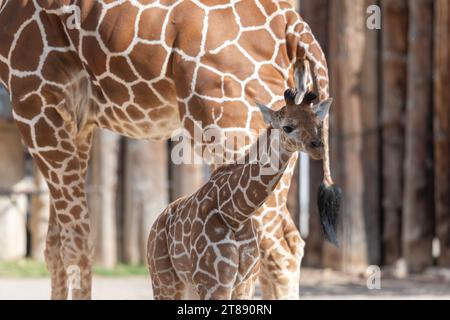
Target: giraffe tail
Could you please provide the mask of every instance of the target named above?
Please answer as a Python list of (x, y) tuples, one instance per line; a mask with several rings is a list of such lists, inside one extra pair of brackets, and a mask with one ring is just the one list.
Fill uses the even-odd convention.
[(338, 220), (341, 204), (342, 196), (342, 192), (341, 188), (334, 184), (326, 186), (323, 181), (319, 187), (317, 200), (318, 204), (320, 219), (321, 223), (324, 233), (326, 239), (330, 242), (339, 247), (339, 243), (336, 232)]
[[(323, 169), (323, 180), (318, 191), (317, 200), (320, 218), (324, 234), (326, 239), (337, 246), (339, 246), (336, 230), (339, 218), (339, 214), (341, 210), (342, 192), (341, 188), (334, 183), (331, 176), (329, 149), (329, 115), (324, 120), (322, 132), (322, 138), (324, 146)], [(327, 64), (324, 53), (320, 45), (313, 35), (309, 26), (300, 18), (299, 24), (294, 27), (294, 33), (298, 38), (297, 69), (301, 68), (308, 70), (308, 62), (311, 69), (311, 73), (319, 93), (319, 97), (321, 101), (329, 98), (329, 80)]]

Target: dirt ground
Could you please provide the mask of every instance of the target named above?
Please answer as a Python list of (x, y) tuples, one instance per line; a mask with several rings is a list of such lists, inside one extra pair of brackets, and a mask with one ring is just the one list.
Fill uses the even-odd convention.
[[(381, 289), (368, 289), (366, 284), (367, 279), (360, 276), (353, 276), (328, 270), (317, 270), (303, 268), (302, 272), (301, 287), (301, 299), (446, 299), (450, 299), (450, 270), (438, 271), (432, 270), (419, 276), (410, 277), (406, 279), (398, 279), (385, 275), (381, 275)], [(133, 277), (119, 278), (94, 276), (93, 299), (152, 299), (150, 280), (146, 277)], [(46, 278), (0, 278), (0, 300), (7, 299), (48, 299), (50, 295), (50, 280)]]

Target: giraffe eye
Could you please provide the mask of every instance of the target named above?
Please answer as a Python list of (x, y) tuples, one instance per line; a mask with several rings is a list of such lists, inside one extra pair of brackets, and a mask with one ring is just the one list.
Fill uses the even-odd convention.
[(283, 126), (283, 128), (282, 128), (284, 132), (288, 134), (292, 132), (294, 129), (293, 127), (289, 126)]

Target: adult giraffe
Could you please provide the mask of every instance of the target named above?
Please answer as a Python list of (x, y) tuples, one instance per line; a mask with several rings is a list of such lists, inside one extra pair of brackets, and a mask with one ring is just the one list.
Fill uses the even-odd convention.
[[(52, 299), (67, 298), (67, 270), (80, 270), (80, 287), (73, 287), (72, 298), (87, 299), (91, 297), (91, 257), (90, 230), (84, 183), (93, 129), (99, 126), (133, 138), (168, 138), (173, 131), (181, 126), (193, 133), (195, 126), (220, 128), (226, 131), (244, 131), (251, 135), (264, 124), (254, 101), (276, 108), (282, 106), (284, 89), (294, 85), (294, 70), (308, 60), (312, 66), (321, 99), (328, 98), (328, 74), (324, 54), (307, 25), (289, 4), (281, 1), (163, 0), (158, 1), (142, 0), (123, 1), (119, 0), (21, 0), (0, 2), (0, 80), (10, 92), (14, 118), (25, 142), (48, 183), (52, 201), (45, 257), (52, 276)], [(303, 242), (286, 208), (285, 202), (294, 164), (293, 160), (276, 191), (257, 215), (262, 256), (261, 281), (265, 298), (298, 297), (299, 268), (303, 250)], [(325, 144), (324, 183), (332, 185), (328, 162), (327, 125), (325, 121), (323, 135)]]

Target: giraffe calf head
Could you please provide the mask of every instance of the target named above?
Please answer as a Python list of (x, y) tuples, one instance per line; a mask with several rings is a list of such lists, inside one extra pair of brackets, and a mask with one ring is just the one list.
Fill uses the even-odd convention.
[(273, 110), (263, 105), (258, 104), (266, 124), (275, 129), (280, 130), (281, 138), (282, 143), (289, 149), (293, 151), (302, 151), (307, 153), (314, 159), (318, 160), (323, 158), (324, 154), (324, 147), (321, 130), (324, 120), (328, 114), (332, 103), (332, 99), (328, 99), (315, 104), (312, 103), (317, 97), (315, 93), (311, 92), (300, 93), (293, 89), (287, 89), (284, 94), (286, 105), (278, 111)]

